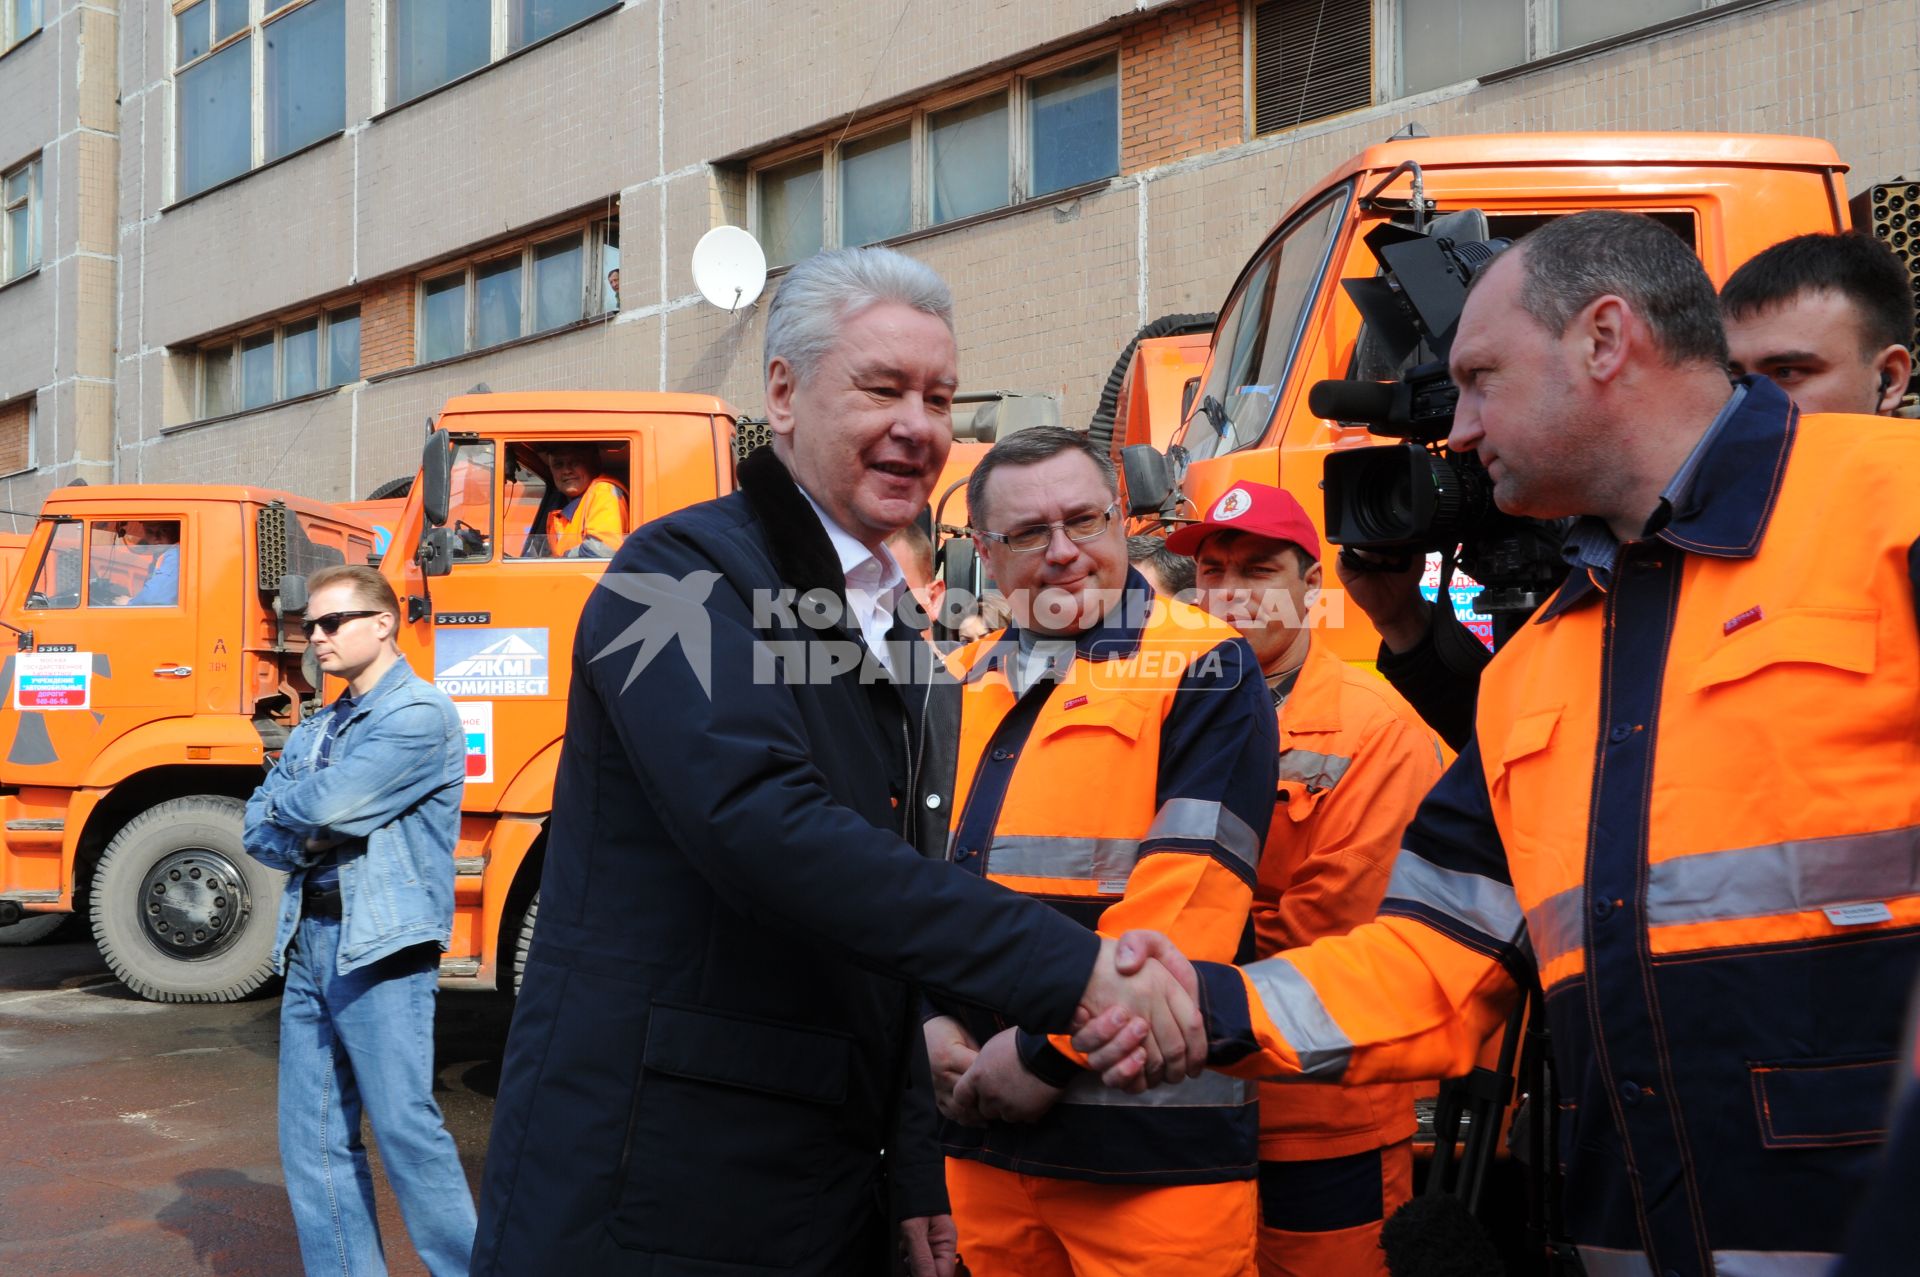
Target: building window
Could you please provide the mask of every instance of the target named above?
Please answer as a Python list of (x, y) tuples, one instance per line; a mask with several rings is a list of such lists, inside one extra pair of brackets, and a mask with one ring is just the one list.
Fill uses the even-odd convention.
[(1253, 6), (1254, 117), (1256, 133), (1265, 133), (1371, 105), (1373, 98), (1372, 0), (1273, 0)]
[(0, 52), (9, 49), (41, 28), (41, 0), (0, 0), (0, 39)]
[(788, 265), (826, 247), (865, 245), (1118, 175), (1119, 169), (1119, 76), (1116, 56), (1105, 54), (1063, 68), (1043, 67), (1016, 74), (992, 90), (955, 105), (918, 110), (866, 132), (799, 154), (784, 153), (752, 172), (754, 228), (773, 266)]
[(40, 208), (42, 202), (40, 157), (35, 157), (0, 175), (0, 206), (4, 207), (0, 221), (0, 280), (13, 280), (37, 268), (41, 262)]
[(389, 28), (392, 53), (388, 98), (393, 105), (406, 102), (540, 40), (619, 6), (619, 0), (389, 0)]
[(417, 345), (420, 363), (430, 363), (571, 325), (618, 308), (614, 291), (618, 262), (617, 223), (606, 220), (555, 235), (545, 233), (509, 250), (483, 256), (449, 271), (421, 279)]
[(189, 0), (175, 5), (173, 26), (176, 105), (176, 198), (184, 198), (343, 130), (345, 122), (345, 0)]
[(1413, 94), (1471, 79), (1482, 74), (1526, 61), (1526, 8), (1529, 0), (1403, 0), (1399, 27), (1400, 87), (1404, 94)]
[(206, 345), (199, 350), (199, 419), (212, 418), (351, 383), (359, 379), (360, 313), (357, 305), (311, 315), (275, 327)]
[(0, 404), (0, 476), (16, 474), (30, 470), (35, 467), (33, 436), (36, 402), (35, 396), (30, 395), (4, 404)]

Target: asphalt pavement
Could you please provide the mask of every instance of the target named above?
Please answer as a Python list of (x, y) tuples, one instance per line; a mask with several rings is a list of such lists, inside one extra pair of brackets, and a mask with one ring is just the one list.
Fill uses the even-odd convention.
[[(302, 1271), (278, 1156), (275, 1115), (278, 997), (228, 1004), (161, 1005), (139, 1001), (112, 978), (82, 927), (70, 925), (50, 940), (28, 947), (0, 948), (0, 1272), (11, 1277), (103, 1277), (219, 1274), (231, 1277), (289, 1277)], [(503, 995), (441, 993), (436, 1026), (436, 1093), (472, 1184), (478, 1185), (510, 1011)], [(423, 1274), (376, 1158), (376, 1185), (382, 1231), (392, 1274)]]

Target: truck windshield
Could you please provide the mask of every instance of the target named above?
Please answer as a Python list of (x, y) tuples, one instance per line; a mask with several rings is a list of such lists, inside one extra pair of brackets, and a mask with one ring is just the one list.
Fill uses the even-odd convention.
[(1352, 188), (1344, 185), (1301, 213), (1262, 250), (1219, 319), (1207, 376), (1181, 440), (1191, 459), (1205, 459), (1254, 445), (1266, 434), (1299, 347), (1305, 324), (1327, 268), (1337, 229), (1345, 213)]

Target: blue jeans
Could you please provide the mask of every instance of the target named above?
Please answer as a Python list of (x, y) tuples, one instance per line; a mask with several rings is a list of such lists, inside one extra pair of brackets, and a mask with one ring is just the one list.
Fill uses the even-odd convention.
[(476, 1228), (475, 1208), (458, 1154), (432, 1093), (437, 955), (432, 945), (414, 946), (344, 975), (335, 973), (340, 920), (302, 918), (287, 964), (279, 1050), (279, 1140), (283, 1169), (307, 1274), (384, 1277), (386, 1269), (375, 1211), (371, 1174), (361, 1135), (362, 1110), (369, 1119), (411, 1239), (433, 1277), (467, 1274)]

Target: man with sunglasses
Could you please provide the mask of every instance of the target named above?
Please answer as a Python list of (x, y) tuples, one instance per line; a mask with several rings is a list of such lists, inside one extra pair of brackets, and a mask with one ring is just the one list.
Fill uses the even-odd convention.
[[(967, 499), (979, 554), (1012, 609), (1013, 624), (955, 655), (961, 736), (948, 857), (955, 868), (1037, 897), (1103, 937), (1137, 926), (1161, 930), (1185, 953), (1231, 962), (1244, 944), (1262, 844), (1273, 809), (1278, 749), (1276, 723), (1253, 649), (1229, 624), (1156, 592), (1129, 562), (1111, 461), (1076, 431), (1036, 427), (997, 443), (972, 472)], [(1254, 1270), (1258, 1117), (1252, 1084), (1209, 1073), (1144, 1097), (1103, 1089), (1064, 1040), (1031, 1033), (976, 1007), (944, 1002), (924, 1026), (945, 1126), (949, 1186), (961, 1254), (977, 1277), (1250, 1276)]]
[(465, 737), (452, 701), (409, 669), (394, 642), (400, 607), (388, 583), (367, 566), (334, 566), (309, 577), (306, 631), (322, 671), (347, 683), (342, 695), (294, 729), (272, 770), (247, 804), (245, 842), (256, 859), (289, 875), (280, 908), (273, 966), (287, 977), (281, 1006), (279, 1136), (285, 1178), (307, 1272), (385, 1272), (368, 1160), (360, 1136), (362, 1113), (369, 1119), (412, 1240), (433, 1277), (466, 1273), (475, 1230), (474, 1206), (456, 1148), (433, 1097), (433, 1012), (440, 954), (449, 942), (453, 909), (453, 863), (465, 766)]

